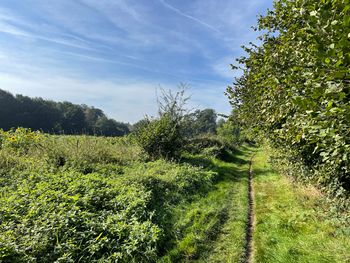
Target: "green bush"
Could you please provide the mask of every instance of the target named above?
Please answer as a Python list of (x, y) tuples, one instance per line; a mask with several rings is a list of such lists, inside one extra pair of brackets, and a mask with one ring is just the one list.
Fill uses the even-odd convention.
[(203, 152), (206, 148), (213, 147), (221, 147), (224, 145), (223, 144), (216, 136), (212, 135), (201, 135), (203, 136), (198, 136), (187, 140), (185, 148), (187, 152), (194, 154), (199, 154)]
[(135, 136), (137, 144), (147, 153), (150, 158), (154, 160), (159, 158), (170, 159), (175, 159), (179, 158), (184, 142), (183, 136), (181, 134), (181, 130), (180, 123), (172, 118), (169, 114), (163, 114), (159, 119), (153, 120), (149, 120), (148, 125), (144, 126), (137, 131)]
[(19, 128), (15, 129), (11, 129), (10, 131), (6, 132), (2, 130), (0, 130), (0, 148), (9, 148), (23, 153), (27, 153), (31, 147), (38, 147), (39, 143), (42, 141), (43, 137), (41, 133), (39, 132), (32, 132), (31, 129), (22, 128)]
[(185, 148), (188, 153), (195, 154), (202, 154), (208, 157), (212, 157), (217, 158), (223, 160), (230, 160), (231, 154), (236, 150), (233, 144), (229, 144), (225, 141), (221, 140), (218, 136), (212, 135), (203, 135), (194, 138), (187, 141)]
[(232, 121), (228, 120), (222, 126), (217, 128), (217, 136), (224, 144), (233, 146), (237, 146), (241, 144), (244, 140), (244, 136), (242, 136), (241, 126), (240, 128), (239, 126), (234, 124)]

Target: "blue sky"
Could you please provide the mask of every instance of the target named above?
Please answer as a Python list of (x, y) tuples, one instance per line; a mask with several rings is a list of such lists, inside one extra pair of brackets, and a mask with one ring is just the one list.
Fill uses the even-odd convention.
[(65, 100), (80, 104), (86, 104), (100, 108), (110, 117), (127, 122), (134, 122), (142, 118), (145, 114), (154, 115), (157, 108), (155, 96), (157, 87), (173, 89), (181, 82), (190, 85), (191, 107), (205, 108), (210, 107), (221, 113), (230, 113), (230, 107), (224, 91), (238, 73), (231, 70), (229, 64), (243, 54), (240, 46), (251, 41), (256, 42), (257, 34), (250, 27), (256, 24), (257, 15), (265, 13), (266, 9), (272, 7), (272, 0), (127, 0), (0, 0), (0, 88), (15, 93), (61, 101)]

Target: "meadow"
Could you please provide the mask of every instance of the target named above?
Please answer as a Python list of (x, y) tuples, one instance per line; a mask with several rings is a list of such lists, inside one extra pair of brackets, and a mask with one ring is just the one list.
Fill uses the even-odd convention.
[[(189, 155), (181, 161), (152, 160), (137, 146), (132, 137), (112, 138), (85, 136), (54, 136), (19, 128), (8, 132), (1, 132), (0, 169), (1, 202), (0, 215), (0, 261), (5, 262), (154, 262), (158, 260), (169, 262), (199, 257), (199, 243), (203, 244), (216, 236), (225, 215), (229, 213), (226, 199), (230, 193), (225, 191), (225, 180), (232, 181), (232, 172), (223, 164), (214, 164), (212, 168), (204, 167), (202, 162), (197, 162)], [(216, 162), (215, 158), (202, 156), (206, 163)], [(222, 171), (213, 168), (224, 166)], [(212, 193), (213, 188), (217, 189)]]
[(178, 160), (152, 159), (140, 147), (133, 136), (114, 138), (87, 136), (65, 136), (49, 135), (20, 128), (7, 132), (1, 132), (0, 167), (0, 262), (242, 262), (246, 262), (248, 197), (248, 179), (249, 161), (254, 154), (255, 224), (253, 238), (253, 262), (350, 262), (350, 245), (349, 226), (324, 211), (331, 208), (324, 195), (315, 188), (297, 183), (275, 172), (268, 159), (271, 154), (269, 149), (246, 144), (221, 151), (209, 144), (214, 138), (192, 142)]

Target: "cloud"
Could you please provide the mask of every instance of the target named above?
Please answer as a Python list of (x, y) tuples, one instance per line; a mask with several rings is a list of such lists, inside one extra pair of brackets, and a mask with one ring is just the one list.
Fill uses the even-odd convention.
[(9, 34), (16, 36), (29, 37), (31, 37), (31, 35), (24, 31), (14, 26), (7, 24), (0, 20), (0, 32), (1, 32)]
[[(8, 34), (19, 37), (29, 38), (29, 39), (46, 41), (61, 45), (82, 49), (91, 50), (95, 50), (87, 44), (87, 41), (83, 41), (83, 40), (76, 37), (69, 36), (63, 37), (58, 37), (65, 34), (60, 34), (60, 32), (56, 31), (54, 27), (50, 26), (39, 26), (33, 23), (13, 14), (10, 10), (0, 8), (0, 32)], [(45, 30), (42, 29), (45, 28)]]
[(164, 0), (159, 0), (160, 3), (164, 6), (173, 11), (181, 16), (182, 16), (191, 20), (207, 28), (218, 33), (222, 33), (220, 31), (211, 25), (195, 17), (190, 15), (183, 12), (179, 9), (171, 5)]
[(106, 112), (109, 116), (114, 118), (119, 121), (130, 122), (135, 122), (143, 117), (147, 113), (153, 115), (156, 113), (156, 108), (155, 91), (156, 83), (133, 82), (122, 80), (117, 80), (113, 81), (107, 80), (83, 80), (80, 78), (69, 78), (62, 76), (55, 76), (24, 78), (10, 74), (0, 73), (0, 84), (2, 88), (13, 93), (26, 95), (30, 96), (41, 97), (58, 101), (68, 101), (79, 104), (86, 104), (100, 108)]
[(250, 31), (250, 25), (255, 24), (255, 14), (272, 0), (248, 0), (244, 2), (221, 0), (204, 0), (182, 1), (158, 0), (147, 1), (131, 0), (62, 0), (58, 1), (36, 0), (21, 0), (19, 4), (14, 1), (5, 1), (0, 8), (0, 82), (1, 88), (31, 96), (41, 96), (57, 100), (65, 100), (93, 105), (106, 111), (110, 116), (123, 121), (136, 121), (146, 113), (153, 115), (156, 110), (154, 89), (160, 84), (166, 88), (173, 88), (181, 81), (191, 83), (192, 105), (200, 107), (211, 107), (228, 114), (230, 107), (223, 92), (237, 74), (231, 70), (229, 64), (244, 53), (239, 46), (255, 39), (257, 33)]
[(223, 77), (231, 81), (236, 77), (238, 77), (243, 73), (239, 70), (233, 70), (231, 66), (231, 64), (235, 66), (238, 66), (238, 62), (235, 61), (234, 57), (228, 56), (230, 57), (226, 57), (222, 58), (212, 66), (213, 70), (218, 74)]

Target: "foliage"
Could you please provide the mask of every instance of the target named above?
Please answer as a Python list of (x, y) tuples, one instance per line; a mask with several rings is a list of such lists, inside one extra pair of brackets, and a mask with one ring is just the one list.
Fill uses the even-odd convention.
[(194, 138), (192, 138), (187, 141), (186, 148), (187, 152), (194, 154), (199, 154), (203, 152), (206, 148), (217, 147), (222, 147), (223, 145), (221, 141), (215, 136), (211, 135), (202, 135)]
[[(142, 163), (142, 156), (134, 156), (141, 153), (129, 138), (107, 138), (84, 136), (50, 136), (23, 129), (1, 133), (0, 166), (1, 205), (0, 210), (0, 261), (5, 262), (95, 262), (154, 262), (162, 251), (167, 247), (174, 232), (174, 223), (171, 219), (174, 207), (210, 190), (217, 174), (186, 164), (178, 164), (162, 161)], [(25, 135), (26, 143), (14, 147), (6, 141), (14, 134), (20, 139)], [(22, 152), (22, 147), (28, 148)]]
[(31, 147), (37, 147), (37, 146), (43, 138), (42, 134), (39, 132), (33, 132), (29, 129), (22, 128), (21, 128), (14, 129), (9, 130), (11, 131), (5, 132), (0, 129), (0, 149), (3, 148), (10, 148), (14, 150), (24, 152), (28, 152)]
[(243, 137), (241, 134), (241, 128), (240, 126), (235, 124), (232, 120), (228, 119), (230, 120), (227, 121), (223, 124), (217, 130), (217, 134), (219, 139), (225, 143), (223, 144), (239, 146), (243, 141)]
[(77, 259), (90, 262), (98, 259), (125, 262), (145, 262), (155, 256), (155, 246), (160, 230), (156, 225), (152, 224), (150, 211), (144, 211), (149, 194), (139, 187), (123, 185), (112, 177), (107, 179), (104, 174), (93, 174), (83, 175), (73, 172), (52, 174), (48, 173), (31, 173), (27, 175), (30, 180), (17, 181), (16, 191), (7, 192), (5, 187), (4, 193), (7, 193), (1, 199), (2, 206), (0, 212), (2, 218), (0, 244), (0, 258), (5, 261), (28, 262), (49, 262), (58, 261), (73, 262)]
[(319, 167), (331, 167), (330, 173), (334, 182), (338, 181), (345, 189), (350, 189), (350, 129), (349, 125), (350, 119), (350, 86), (350, 3), (346, 0), (310, 0), (306, 1), (302, 0), (291, 1), (287, 0), (276, 0), (273, 9), (259, 19), (257, 30), (263, 30), (261, 37), (262, 44), (244, 48), (248, 55), (238, 60), (243, 66), (243, 76), (237, 79), (233, 88), (227, 90), (233, 107), (239, 110), (240, 121), (249, 129), (257, 132), (262, 137), (269, 139), (274, 146), (289, 149), (295, 154), (294, 158), (299, 159), (322, 181), (323, 176)]
[(108, 119), (102, 110), (84, 105), (78, 105), (67, 102), (57, 102), (41, 99), (43, 98), (30, 98), (25, 96), (19, 95), (14, 96), (8, 92), (0, 90), (0, 105), (3, 105), (0, 109), (0, 128), (6, 130), (10, 130), (11, 128), (24, 127), (51, 133), (82, 134), (113, 136), (121, 136), (130, 132), (127, 124), (117, 122), (112, 119)]
[(217, 117), (215, 110), (211, 109), (207, 108), (209, 109), (199, 110), (195, 110), (194, 112), (186, 114), (184, 117), (184, 124), (183, 133), (184, 133), (186, 137), (194, 137), (203, 134), (215, 134), (216, 132), (217, 125), (216, 121)]
[(208, 135), (202, 135), (192, 138), (188, 139), (184, 148), (185, 151), (192, 154), (202, 154), (208, 157), (213, 157), (222, 160), (229, 160), (232, 153), (236, 150), (232, 143), (226, 144), (224, 141), (220, 140), (218, 136), (212, 135), (206, 134)]
[(149, 120), (149, 123), (140, 129), (136, 133), (136, 140), (139, 146), (149, 155), (151, 159), (157, 159), (161, 158), (170, 159), (179, 158), (183, 145), (184, 140), (182, 136), (181, 136), (179, 124), (168, 115), (164, 115), (157, 119), (153, 120)]
[(189, 98), (185, 95), (186, 90), (186, 86), (183, 84), (179, 86), (179, 90), (174, 93), (173, 91), (161, 89), (161, 95), (157, 98), (159, 107), (159, 115), (158, 119), (154, 119), (146, 118), (143, 122), (139, 122), (138, 129), (135, 130), (135, 138), (139, 146), (148, 154), (151, 159), (157, 159), (161, 158), (168, 159), (179, 159), (184, 144), (185, 138), (183, 133), (184, 125), (184, 117), (187, 112), (186, 105)]

